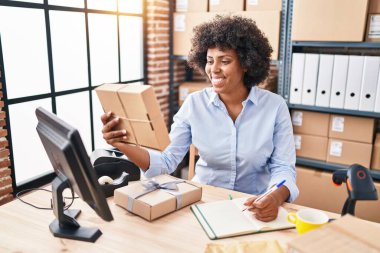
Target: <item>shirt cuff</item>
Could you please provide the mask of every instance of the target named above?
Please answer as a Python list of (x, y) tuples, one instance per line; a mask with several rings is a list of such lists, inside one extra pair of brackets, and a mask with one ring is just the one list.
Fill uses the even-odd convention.
[(145, 177), (149, 178), (160, 175), (161, 173), (162, 162), (161, 159), (161, 152), (154, 150), (147, 149), (150, 159), (150, 164), (148, 170), (145, 171), (144, 174)]
[(287, 178), (281, 177), (281, 180), (280, 178), (276, 178), (272, 179), (269, 185), (270, 186), (277, 184), (283, 180), (285, 179), (286, 180), (284, 184), (283, 185), (287, 187), (290, 193), (289, 198), (285, 201), (289, 203), (290, 203), (294, 201), (298, 196), (299, 195), (299, 191), (297, 186), (293, 178)]

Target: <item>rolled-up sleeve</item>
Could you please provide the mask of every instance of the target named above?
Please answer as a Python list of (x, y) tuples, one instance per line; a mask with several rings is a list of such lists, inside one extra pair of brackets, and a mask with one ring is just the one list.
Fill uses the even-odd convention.
[(271, 173), (271, 177), (270, 181), (269, 186), (276, 184), (283, 180), (287, 181), (283, 184), (290, 190), (290, 195), (287, 202), (293, 202), (298, 196), (299, 192), (298, 188), (296, 184), (296, 177), (295, 162), (296, 158), (293, 131), (289, 112), (287, 107), (285, 101), (279, 105), (279, 107), (276, 118), (276, 123), (275, 123), (273, 139), (274, 149), (269, 162), (269, 168)]

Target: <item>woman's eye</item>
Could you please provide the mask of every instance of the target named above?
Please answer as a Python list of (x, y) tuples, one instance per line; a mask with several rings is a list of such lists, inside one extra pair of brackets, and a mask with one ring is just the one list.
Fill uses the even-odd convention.
[(222, 64), (227, 65), (225, 64), (229, 64), (229, 61), (222, 61)]
[(207, 64), (212, 64), (214, 62), (210, 61), (207, 61)]

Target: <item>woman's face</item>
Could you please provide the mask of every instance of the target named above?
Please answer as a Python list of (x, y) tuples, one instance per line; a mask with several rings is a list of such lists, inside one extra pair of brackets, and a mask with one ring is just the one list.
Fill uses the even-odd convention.
[(244, 87), (243, 78), (245, 71), (240, 62), (237, 54), (235, 50), (231, 49), (221, 50), (217, 48), (209, 48), (207, 52), (207, 62), (205, 67), (205, 71), (211, 82), (215, 92), (219, 94), (224, 94), (233, 93), (238, 88)]

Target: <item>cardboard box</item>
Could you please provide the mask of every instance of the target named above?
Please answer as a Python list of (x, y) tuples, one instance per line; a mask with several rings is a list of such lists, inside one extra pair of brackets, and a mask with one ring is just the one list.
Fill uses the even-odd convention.
[(348, 4), (346, 0), (294, 0), (292, 35), (292, 41), (346, 41), (359, 42), (363, 41), (367, 16), (368, 0), (352, 0)]
[(379, 224), (372, 223), (362, 220), (350, 215), (345, 215), (345, 216), (318, 229), (313, 230), (298, 237), (288, 242), (288, 252), (307, 253), (343, 252), (347, 253), (368, 252), (380, 252), (379, 236), (380, 232), (380, 228)]
[(194, 12), (190, 13), (174, 13), (173, 16), (173, 54), (176, 55), (188, 56), (188, 54), (191, 48), (191, 39), (193, 36), (193, 29), (194, 27), (212, 19), (215, 15), (215, 13), (203, 12)]
[(369, 42), (380, 42), (380, 13), (375, 13), (377, 14), (368, 14), (367, 26), (366, 33), (366, 38), (365, 40)]
[[(195, 12), (193, 13), (174, 13), (173, 50), (173, 54), (187, 56), (191, 48), (191, 39), (193, 36), (193, 28), (198, 25), (211, 20), (218, 14), (222, 15), (229, 14), (227, 13)], [(234, 13), (234, 14), (252, 18), (256, 23), (259, 29), (264, 33), (273, 49), (273, 52), (271, 58), (274, 60), (278, 59), (279, 44), (280, 36), (280, 11), (242, 11)]]
[(154, 149), (163, 150), (169, 145), (170, 141), (167, 128), (163, 117), (160, 110), (156, 96), (152, 87), (148, 85), (114, 84), (105, 84), (96, 88), (95, 90), (105, 112), (111, 111), (120, 118), (120, 122), (116, 128), (117, 129), (126, 129), (129, 134), (128, 138), (125, 142), (135, 144)]
[(243, 11), (244, 9), (244, 0), (233, 0), (235, 1), (227, 0), (210, 0), (209, 3), (209, 11), (212, 12), (228, 12)]
[[(142, 181), (132, 182), (127, 186), (116, 189), (114, 193), (114, 200), (116, 204), (125, 208), (129, 211), (149, 221), (156, 219), (164, 215), (175, 211), (176, 210), (201, 200), (202, 196), (202, 188), (192, 184), (187, 181), (173, 177), (169, 175), (162, 175), (154, 177), (154, 181), (160, 184), (171, 182), (175, 182), (179, 190), (152, 189), (150, 191), (142, 185), (147, 181)], [(176, 195), (179, 196), (180, 201), (177, 201)]]
[(176, 12), (207, 12), (208, 10), (208, 0), (176, 0)]
[(207, 82), (184, 82), (186, 83), (182, 83), (179, 87), (179, 106), (181, 106), (188, 95), (196, 91), (198, 91), (208, 87), (212, 87), (211, 83)]
[(281, 11), (282, 9), (282, 1), (280, 0), (246, 0), (246, 6), (245, 10), (248, 11), (263, 11), (270, 10)]
[(292, 110), (291, 116), (293, 127), (294, 132), (298, 134), (303, 134), (327, 137), (328, 135), (329, 124), (330, 116), (328, 113), (323, 113), (307, 111), (297, 110)]
[[(380, 170), (380, 133), (377, 133), (375, 142), (373, 146), (373, 151), (371, 165), (371, 169), (378, 170)], [(380, 195), (380, 192), (379, 193)]]
[(370, 167), (372, 148), (371, 144), (356, 142), (342, 140), (336, 139), (329, 139), (327, 158), (327, 162), (340, 164), (347, 165), (351, 165), (356, 163), (368, 168)]
[(278, 58), (280, 35), (281, 11), (244, 11), (242, 12), (238, 12), (235, 14), (249, 18), (253, 19), (256, 23), (258, 28), (263, 32), (268, 39), (271, 46), (272, 46), (273, 52), (271, 56), (271, 60), (277, 60)]
[(378, 0), (369, 0), (369, 4), (368, 13), (380, 13), (380, 1)]
[(302, 135), (294, 134), (294, 139), (296, 151), (296, 156), (298, 157), (302, 157), (314, 159), (324, 161), (326, 161), (327, 148), (328, 142), (328, 138), (326, 137), (315, 136), (309, 135)]
[(374, 131), (375, 123), (375, 119), (371, 118), (358, 117), (352, 116), (340, 115), (336, 115), (332, 114), (330, 117), (329, 138), (335, 138), (345, 140), (360, 142), (368, 143), (372, 144), (373, 142)]
[[(343, 184), (339, 187), (332, 183), (332, 172), (316, 170), (314, 169), (296, 166), (297, 180), (297, 184), (300, 193), (298, 198), (293, 202), (296, 204), (309, 207), (323, 210), (336, 213), (341, 213), (344, 203), (348, 196), (346, 184)], [(357, 201), (356, 205), (355, 214), (357, 217), (371, 221), (380, 222), (380, 200), (374, 201)], [(375, 187), (378, 193), (380, 192), (380, 183), (375, 182)]]

